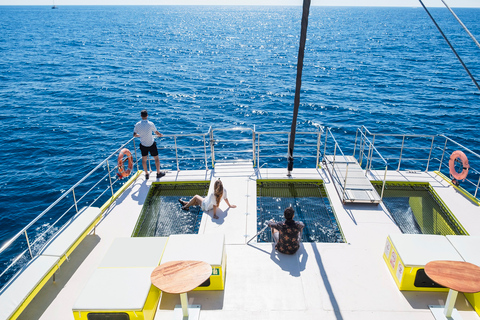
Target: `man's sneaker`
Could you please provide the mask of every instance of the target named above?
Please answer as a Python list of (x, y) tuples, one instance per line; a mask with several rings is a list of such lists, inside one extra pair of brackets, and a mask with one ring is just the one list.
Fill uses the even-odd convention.
[(148, 180), (149, 179), (149, 175), (147, 172), (145, 175), (145, 179)]
[(161, 177), (165, 176), (165, 173), (163, 172), (159, 172), (161, 173), (157, 173), (157, 179), (161, 178)]

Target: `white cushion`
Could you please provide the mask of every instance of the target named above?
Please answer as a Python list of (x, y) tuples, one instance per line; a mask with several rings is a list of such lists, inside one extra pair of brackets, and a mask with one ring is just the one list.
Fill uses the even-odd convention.
[(101, 212), (99, 208), (93, 207), (89, 207), (83, 209), (58, 232), (54, 238), (50, 240), (45, 249), (41, 253), (42, 255), (51, 256), (56, 256), (60, 257), (66, 254), (66, 253), (78, 239), (82, 233), (86, 231), (87, 229), (100, 214)]
[(425, 266), (428, 262), (436, 260), (444, 260), (463, 261), (462, 258), (445, 236), (439, 235), (409, 234), (395, 234), (390, 236), (390, 239), (402, 261), (405, 266)]
[(183, 235), (170, 235), (161, 263), (173, 261), (186, 260), (204, 261), (212, 265), (221, 265), (222, 261), (224, 246), (224, 234), (185, 234)]
[(59, 257), (38, 256), (32, 260), (13, 277), (2, 289), (0, 293), (0, 319), (9, 319), (10, 317), (24, 301), (33, 290), (55, 265), (59, 261)]
[(446, 237), (455, 248), (465, 261), (472, 263), (480, 267), (480, 257), (479, 253), (480, 245), (480, 236), (475, 236), (453, 235), (447, 235)]
[(92, 275), (80, 294), (73, 307), (73, 311), (98, 311), (103, 310), (107, 311), (134, 310), (142, 310), (147, 298), (151, 284), (150, 276), (154, 268), (98, 268)]
[(108, 250), (98, 268), (113, 268), (140, 267), (154, 267), (158, 266), (168, 239), (167, 237), (130, 237), (126, 238), (116, 238)]

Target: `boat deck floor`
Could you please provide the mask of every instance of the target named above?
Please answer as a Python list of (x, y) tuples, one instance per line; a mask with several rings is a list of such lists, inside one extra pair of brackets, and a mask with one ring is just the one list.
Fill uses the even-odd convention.
[[(400, 232), (383, 204), (353, 204), (343, 205), (328, 175), (321, 169), (294, 169), (291, 179), (309, 179), (323, 180), (347, 243), (303, 243), (301, 248), (295, 255), (289, 256), (276, 253), (271, 243), (246, 243), (256, 232), (256, 179), (286, 179), (286, 169), (262, 169), (258, 172), (247, 166), (230, 167), (218, 165), (214, 171), (191, 171), (169, 172), (161, 181), (204, 180), (220, 177), (228, 191), (229, 202), (238, 206), (229, 210), (224, 202), (221, 207), (220, 219), (214, 220), (209, 212), (203, 215), (200, 233), (222, 232), (226, 237), (227, 265), (225, 291), (196, 291), (188, 294), (189, 304), (201, 304), (200, 319), (346, 319), (413, 319), (435, 319), (427, 305), (445, 304), (447, 293), (429, 292), (409, 292), (399, 291), (383, 260), (382, 256), (387, 235)], [(72, 307), (83, 287), (96, 268), (115, 237), (129, 237), (132, 232), (153, 179), (145, 182), (143, 173), (109, 209), (93, 235), (88, 235), (57, 273), (56, 282), (49, 281), (18, 319), (73, 320)], [(463, 199), (463, 205), (457, 205), (459, 196), (464, 197), (434, 173), (394, 173), (386, 180), (419, 181), (430, 182), (450, 208), (471, 234), (480, 235), (479, 222), (473, 220), (480, 212), (479, 207)], [(178, 296), (163, 293), (155, 319), (171, 319), (175, 305), (181, 304)], [(460, 293), (455, 305), (464, 320), (480, 318)], [(377, 178), (374, 171), (370, 178)]]

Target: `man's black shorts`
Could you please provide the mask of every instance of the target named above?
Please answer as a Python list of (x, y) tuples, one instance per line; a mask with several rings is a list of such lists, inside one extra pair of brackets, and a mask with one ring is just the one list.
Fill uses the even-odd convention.
[(155, 141), (151, 146), (147, 147), (146, 147), (141, 144), (140, 143), (140, 148), (142, 156), (142, 157), (147, 156), (148, 156), (149, 151), (151, 155), (152, 156), (154, 157), (158, 155), (158, 151), (157, 146)]

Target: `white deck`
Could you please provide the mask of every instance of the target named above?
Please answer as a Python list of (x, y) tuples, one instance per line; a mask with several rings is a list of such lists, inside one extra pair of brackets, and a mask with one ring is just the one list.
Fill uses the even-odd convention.
[[(202, 220), (200, 232), (208, 233), (225, 232), (227, 259), (225, 291), (199, 291), (189, 293), (189, 304), (202, 304), (200, 319), (366, 319), (370, 320), (377, 319), (434, 319), (428, 304), (445, 304), (447, 293), (415, 292), (402, 292), (398, 290), (382, 258), (386, 238), (389, 233), (400, 233), (383, 205), (343, 205), (333, 185), (323, 170), (309, 169), (294, 169), (291, 179), (322, 179), (348, 243), (340, 244), (318, 243), (305, 243), (296, 255), (290, 256), (276, 254), (271, 244), (244, 243), (256, 233), (256, 179), (286, 179), (286, 169), (262, 169), (257, 173), (250, 167), (241, 166), (236, 169), (218, 164), (215, 172), (197, 171), (170, 172), (161, 181), (191, 180), (210, 180), (211, 176), (220, 177), (227, 189), (230, 203), (239, 207), (229, 210), (224, 202), (221, 207), (220, 219), (214, 221), (209, 213), (205, 214)], [(116, 237), (127, 237), (131, 235), (152, 180), (145, 182), (143, 174), (112, 206), (96, 230), (96, 235), (90, 235), (75, 251), (68, 262), (63, 264), (56, 277), (56, 283), (49, 282), (22, 315), (19, 319), (73, 320), (72, 307), (86, 282), (98, 266), (109, 246)], [(480, 235), (480, 208), (467, 200), (439, 177), (432, 173), (393, 173), (386, 180), (429, 181), (471, 235)], [(155, 319), (172, 319), (174, 305), (181, 303), (177, 295), (163, 294)], [(463, 296), (459, 294), (456, 306), (464, 320), (480, 319)]]

